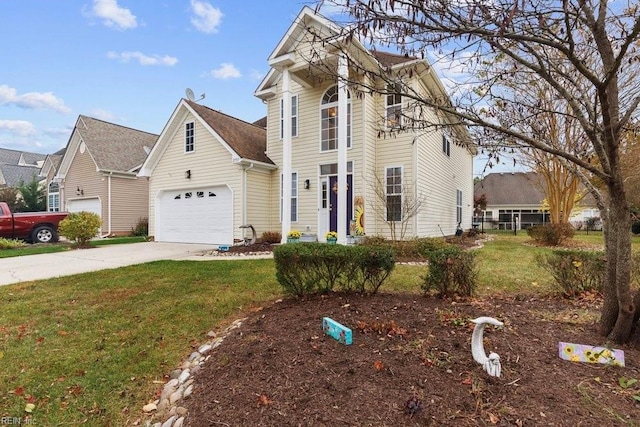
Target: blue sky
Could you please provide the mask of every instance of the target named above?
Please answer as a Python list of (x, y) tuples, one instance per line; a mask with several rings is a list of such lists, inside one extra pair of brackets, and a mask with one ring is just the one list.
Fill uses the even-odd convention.
[(257, 120), (266, 114), (266, 108), (252, 93), (268, 70), (267, 58), (306, 2), (293, 0), (248, 1), (220, 0), (22, 0), (18, 1), (0, 0), (0, 38), (3, 42), (0, 54), (0, 147), (48, 154), (65, 147), (79, 113), (141, 130), (159, 134), (188, 86), (198, 96), (206, 94), (203, 104), (247, 121)]

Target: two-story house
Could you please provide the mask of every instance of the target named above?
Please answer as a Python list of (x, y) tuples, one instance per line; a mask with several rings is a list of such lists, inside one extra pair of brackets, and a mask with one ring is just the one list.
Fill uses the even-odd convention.
[(188, 100), (180, 101), (138, 175), (149, 177), (149, 231), (156, 240), (208, 243), (229, 245), (245, 237), (244, 225), (253, 225), (258, 235), (266, 231), (281, 231), (284, 241), (289, 230), (297, 230), (324, 241), (326, 231), (338, 231), (338, 243), (347, 243), (354, 234), (379, 235), (398, 238), (455, 234), (457, 226), (470, 228), (473, 208), (472, 151), (464, 142), (469, 138), (465, 128), (447, 126), (448, 117), (429, 110), (423, 110), (425, 120), (433, 125), (418, 131), (402, 122), (413, 115), (411, 101), (393, 91), (383, 95), (364, 87), (386, 89), (390, 79), (376, 78), (373, 73), (361, 73), (365, 69), (387, 70), (390, 76), (426, 96), (448, 99), (445, 89), (427, 61), (386, 53), (373, 53), (355, 40), (343, 41), (339, 26), (305, 6), (268, 58), (270, 69), (254, 94), (267, 105), (266, 126), (242, 121)]

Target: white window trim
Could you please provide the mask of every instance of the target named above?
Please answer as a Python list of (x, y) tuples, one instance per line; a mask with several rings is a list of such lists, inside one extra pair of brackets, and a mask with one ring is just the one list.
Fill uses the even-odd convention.
[[(298, 137), (299, 121), (299, 98), (297, 94), (291, 95), (291, 130), (292, 128), (291, 137)], [(294, 106), (295, 108), (295, 115), (294, 112)], [(294, 125), (295, 122), (295, 127)]]
[[(185, 154), (189, 154), (195, 152), (195, 121), (189, 121), (184, 123), (184, 152)], [(187, 142), (187, 129), (188, 125), (192, 125), (192, 145), (191, 143), (192, 148), (191, 150), (187, 150), (188, 145)]]
[[(60, 186), (59, 184), (51, 181), (47, 187), (47, 210), (50, 212), (59, 212), (60, 210)], [(54, 184), (54, 183), (58, 185), (58, 190), (55, 192), (50, 192), (51, 185)], [(52, 199), (56, 200), (57, 202), (55, 204), (57, 208), (52, 208)]]
[[(290, 115), (292, 127), (291, 128), (291, 137), (298, 137), (299, 121), (299, 98), (298, 94), (292, 94), (291, 97), (291, 115)], [(285, 117), (284, 110), (284, 99), (285, 98), (281, 97), (279, 103), (279, 109), (280, 113), (279, 120), (279, 135), (281, 141), (284, 136), (284, 121)], [(295, 109), (296, 114), (292, 114)]]
[[(319, 120), (319, 127), (320, 131), (319, 140), (319, 153), (329, 153), (338, 151), (338, 146), (337, 148), (338, 140), (336, 143), (336, 148), (332, 149), (323, 150), (322, 145), (322, 126), (323, 122), (322, 115), (322, 110), (336, 107), (338, 116), (339, 116), (338, 101), (325, 104), (323, 104), (323, 100), (326, 93), (332, 88), (338, 85), (331, 85), (323, 93), (320, 99)], [(347, 119), (348, 124), (347, 129), (347, 149), (351, 149), (353, 145), (352, 141), (353, 135), (352, 136), (353, 120), (353, 113), (352, 98), (350, 93), (348, 90), (347, 107), (348, 114)]]
[[(391, 93), (392, 88), (390, 88), (391, 85), (387, 85), (387, 91), (388, 93), (384, 95), (385, 103), (385, 112), (384, 125), (385, 129), (397, 129), (402, 127), (403, 123), (403, 117), (402, 113), (403, 109), (403, 99), (401, 92)], [(397, 124), (393, 126), (389, 126), (389, 108), (398, 108), (399, 106), (400, 112), (399, 120)], [(390, 96), (394, 97), (398, 95), (400, 96), (400, 102), (393, 104), (388, 103)], [(400, 85), (397, 83), (392, 86)]]
[[(402, 208), (404, 184), (404, 165), (389, 165), (385, 166), (384, 173), (384, 182), (383, 182), (385, 193), (385, 220), (388, 221), (388, 203), (386, 198), (390, 195), (393, 196), (400, 195), (400, 220), (395, 220), (392, 222), (398, 222), (402, 220)], [(387, 193), (387, 174), (389, 169), (394, 169), (396, 168), (400, 168), (400, 184), (401, 188), (400, 193)]]
[[(291, 199), (296, 199), (295, 209), (294, 213), (292, 208), (292, 213), (295, 217), (295, 219), (292, 218), (290, 222), (293, 223), (297, 223), (299, 216), (299, 175), (297, 171), (292, 171), (292, 183), (291, 192), (292, 190)], [(283, 175), (281, 172), (280, 177), (280, 192), (279, 215), (280, 223), (282, 223), (283, 215)], [(293, 181), (293, 175), (295, 175), (295, 181)], [(295, 190), (295, 197), (293, 194)]]
[(448, 157), (450, 157), (451, 147), (451, 142), (448, 136), (443, 132), (442, 135), (442, 152)]

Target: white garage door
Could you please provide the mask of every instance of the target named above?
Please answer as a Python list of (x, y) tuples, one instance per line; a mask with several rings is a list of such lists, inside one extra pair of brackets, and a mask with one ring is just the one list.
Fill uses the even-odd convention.
[(156, 208), (156, 241), (169, 242), (220, 244), (228, 245), (233, 243), (232, 206), (232, 192), (226, 185), (206, 188), (197, 188), (186, 190), (162, 191), (158, 196)]
[(101, 217), (101, 206), (99, 198), (88, 198), (86, 199), (81, 199), (71, 200), (67, 201), (66, 211), (71, 212), (76, 212), (85, 211), (95, 213)]

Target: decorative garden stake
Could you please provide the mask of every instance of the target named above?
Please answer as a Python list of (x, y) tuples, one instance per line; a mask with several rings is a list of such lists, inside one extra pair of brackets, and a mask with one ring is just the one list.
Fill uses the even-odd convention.
[(476, 324), (472, 335), (471, 346), (472, 354), (475, 361), (482, 365), (484, 370), (491, 376), (500, 377), (501, 373), (501, 369), (500, 358), (498, 354), (492, 352), (487, 356), (484, 349), (483, 342), (483, 332), (486, 324), (490, 324), (496, 326), (503, 326), (503, 323), (491, 317), (480, 317), (471, 321)]

